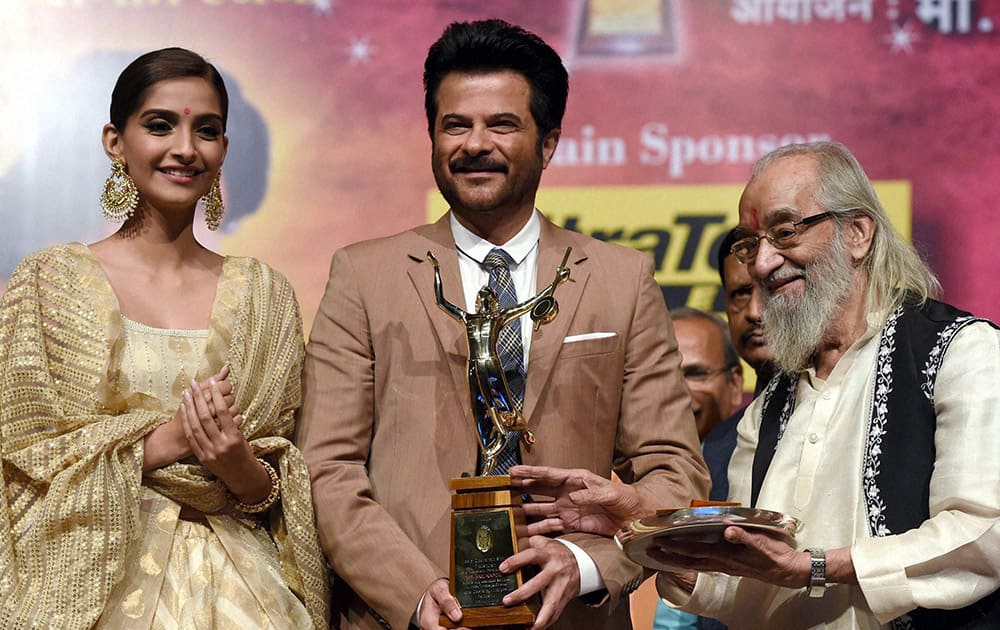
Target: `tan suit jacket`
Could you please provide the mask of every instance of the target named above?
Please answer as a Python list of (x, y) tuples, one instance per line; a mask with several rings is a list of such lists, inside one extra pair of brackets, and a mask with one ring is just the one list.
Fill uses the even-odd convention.
[[(307, 351), (299, 442), (310, 469), (321, 544), (336, 574), (334, 614), (343, 628), (406, 628), (422, 594), (435, 579), (449, 576), (450, 479), (476, 472), (477, 437), (470, 407), (465, 329), (436, 305), (430, 251), (440, 260), (445, 297), (458, 306), (465, 305), (457, 255), (447, 215), (437, 222), (391, 237), (351, 245), (335, 253), (326, 292), (318, 310)], [(572, 246), (570, 279), (555, 291), (561, 309), (556, 320), (532, 334), (523, 412), (538, 442), (522, 449), (525, 464), (589, 469), (607, 478), (612, 473), (652, 494), (662, 506), (687, 505), (691, 496), (707, 496), (708, 479), (680, 371), (680, 358), (660, 289), (653, 280), (649, 256), (556, 227), (543, 216), (539, 243), (537, 287), (549, 285), (567, 246)], [(569, 604), (556, 628), (629, 628), (627, 596), (641, 582), (641, 569), (627, 560), (611, 539), (583, 534), (566, 536), (594, 558), (610, 595), (598, 606), (585, 606), (579, 597)], [(613, 336), (563, 343), (566, 337), (595, 332), (614, 332)]]

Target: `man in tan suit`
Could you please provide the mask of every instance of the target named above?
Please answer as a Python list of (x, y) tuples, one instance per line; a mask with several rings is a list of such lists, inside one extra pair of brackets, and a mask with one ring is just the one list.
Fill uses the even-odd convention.
[[(498, 20), (452, 24), (429, 51), (424, 76), (434, 178), (452, 210), (439, 221), (392, 237), (352, 245), (334, 254), (328, 286), (314, 323), (305, 368), (305, 395), (299, 440), (311, 471), (321, 543), (336, 574), (334, 609), (341, 627), (437, 628), (439, 613), (461, 622), (461, 608), (448, 591), (450, 479), (478, 473), (477, 432), (470, 405), (467, 341), (464, 328), (436, 304), (430, 250), (439, 261), (446, 300), (474, 312), (476, 294), (489, 278), (482, 264), (496, 247), (502, 247), (517, 295), (522, 301), (550, 282), (568, 246), (570, 278), (555, 291), (561, 309), (555, 321), (532, 332), (529, 316), (522, 317), (523, 358), (517, 368), (524, 380), (523, 415), (536, 439), (533, 445), (513, 443), (516, 457), (526, 464), (585, 469), (607, 478), (614, 470), (648, 506), (686, 505), (691, 497), (707, 495), (707, 479), (667, 313), (648, 256), (558, 228), (533, 208), (539, 180), (557, 145), (568, 88), (567, 74), (557, 54), (537, 36)], [(643, 576), (607, 536), (573, 533), (554, 538), (533, 535), (528, 548), (503, 562), (501, 572), (533, 564), (539, 572), (504, 601), (510, 605), (545, 591), (534, 628), (628, 628), (627, 597)]]

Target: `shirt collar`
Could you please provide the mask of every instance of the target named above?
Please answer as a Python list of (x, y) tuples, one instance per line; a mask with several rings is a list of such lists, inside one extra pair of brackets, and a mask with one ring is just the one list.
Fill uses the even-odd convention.
[[(521, 230), (513, 237), (505, 243), (499, 246), (507, 252), (513, 260), (515, 265), (520, 265), (537, 245), (540, 233), (540, 221), (537, 210), (533, 210), (529, 219)], [(450, 216), (450, 224), (456, 247), (463, 253), (470, 258), (481, 264), (492, 249), (498, 246), (480, 237), (469, 230), (458, 221), (453, 212)]]

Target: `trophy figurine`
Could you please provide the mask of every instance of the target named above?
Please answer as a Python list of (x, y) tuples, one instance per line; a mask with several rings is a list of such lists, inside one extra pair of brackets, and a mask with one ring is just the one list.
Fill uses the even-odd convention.
[[(475, 312), (468, 312), (445, 300), (438, 261), (430, 250), (426, 255), (434, 266), (434, 289), (438, 306), (465, 326), (469, 348), (468, 372), (471, 404), (483, 464), (480, 476), (451, 480), (452, 497), (450, 589), (463, 608), (462, 625), (469, 627), (531, 624), (538, 602), (509, 607), (502, 605), (503, 597), (523, 584), (520, 571), (505, 576), (497, 568), (504, 559), (516, 553), (523, 535), (525, 522), (520, 495), (511, 487), (509, 475), (490, 475), (496, 470), (498, 458), (510, 440), (519, 438), (527, 445), (534, 444), (534, 437), (521, 413), (520, 403), (511, 393), (497, 348), (501, 330), (522, 315), (529, 313), (535, 330), (556, 318), (559, 306), (553, 295), (557, 287), (569, 278), (570, 272), (566, 265), (572, 248), (568, 248), (552, 282), (534, 297), (503, 309), (494, 290), (486, 285), (478, 292)], [(440, 624), (446, 627), (456, 627), (442, 614)]]

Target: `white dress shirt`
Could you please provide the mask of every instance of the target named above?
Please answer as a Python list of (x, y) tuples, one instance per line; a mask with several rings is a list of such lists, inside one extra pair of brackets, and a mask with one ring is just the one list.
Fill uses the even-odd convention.
[[(847, 351), (824, 382), (812, 369), (802, 373), (797, 386), (796, 404), (761, 487), (757, 507), (780, 511), (801, 519), (804, 524), (797, 537), (797, 549), (850, 547), (859, 585), (833, 584), (822, 598), (809, 598), (803, 589), (785, 589), (755, 580), (710, 573), (700, 574), (691, 596), (661, 578), (656, 583), (666, 602), (692, 612), (719, 617), (733, 628), (787, 628), (874, 629), (917, 607), (956, 608), (972, 603), (1000, 587), (1000, 332), (982, 323), (969, 325), (956, 335), (946, 353), (935, 384), (936, 458), (929, 490), (930, 519), (913, 531), (873, 539), (868, 532), (862, 479), (867, 424), (870, 417), (881, 318), (872, 318), (866, 335)], [(730, 499), (749, 505), (752, 467), (763, 401), (759, 398), (749, 406), (738, 428), (738, 443), (729, 468)]]

